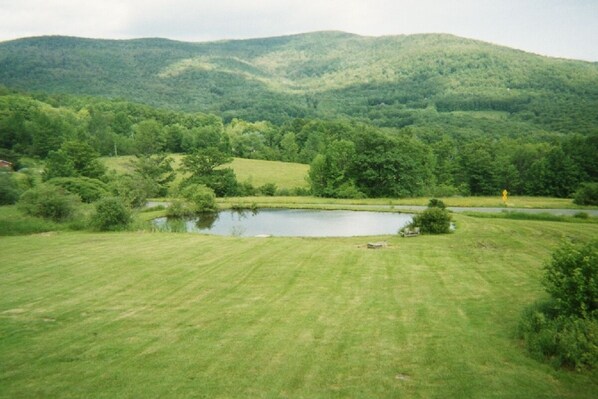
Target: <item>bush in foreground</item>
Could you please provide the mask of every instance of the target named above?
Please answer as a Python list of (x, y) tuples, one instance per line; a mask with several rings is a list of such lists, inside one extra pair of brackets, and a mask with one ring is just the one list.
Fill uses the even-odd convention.
[(92, 218), (92, 226), (101, 231), (109, 231), (124, 230), (131, 223), (131, 214), (129, 210), (119, 198), (109, 197), (110, 198), (105, 198), (99, 201), (95, 204), (95, 213)]
[(550, 296), (550, 300), (534, 304), (524, 311), (519, 326), (519, 336), (525, 340), (528, 351), (535, 357), (547, 360), (556, 366), (565, 366), (580, 369), (598, 367), (598, 240), (585, 244), (564, 244), (553, 253), (551, 261), (545, 267), (544, 284)]
[(49, 184), (41, 184), (24, 192), (21, 196), (18, 205), (19, 209), (29, 215), (41, 217), (57, 221), (63, 221), (69, 219), (74, 213), (77, 207), (80, 203), (79, 197), (69, 193), (63, 189)]

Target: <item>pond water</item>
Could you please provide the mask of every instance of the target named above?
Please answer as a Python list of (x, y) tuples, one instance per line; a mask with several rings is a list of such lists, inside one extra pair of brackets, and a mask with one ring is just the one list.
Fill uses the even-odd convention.
[(158, 229), (166, 231), (180, 231), (206, 233), (218, 235), (235, 236), (251, 236), (270, 235), (275, 236), (330, 237), (365, 236), (374, 235), (397, 234), (398, 230), (411, 222), (413, 215), (409, 214), (383, 212), (335, 210), (331, 211), (283, 209), (261, 209), (257, 211), (237, 211), (229, 210), (211, 214), (203, 214), (196, 217), (183, 219), (165, 218), (158, 218), (153, 221)]

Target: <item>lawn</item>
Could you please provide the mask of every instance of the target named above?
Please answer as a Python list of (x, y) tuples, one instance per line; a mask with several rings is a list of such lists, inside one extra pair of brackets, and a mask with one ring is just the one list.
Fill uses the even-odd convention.
[[(1, 273), (0, 288), (0, 398), (117, 398), (124, 397), (147, 398), (343, 398), (596, 398), (598, 373), (556, 370), (527, 356), (514, 334), (521, 308), (543, 295), (539, 281), (542, 264), (562, 239), (598, 237), (598, 225), (474, 218), (456, 214), (458, 232), (443, 236), (305, 239), (301, 238), (241, 238), (169, 233), (128, 232), (106, 234), (67, 232), (0, 238)], [(388, 248), (368, 251), (364, 245), (370, 240), (388, 240)]]

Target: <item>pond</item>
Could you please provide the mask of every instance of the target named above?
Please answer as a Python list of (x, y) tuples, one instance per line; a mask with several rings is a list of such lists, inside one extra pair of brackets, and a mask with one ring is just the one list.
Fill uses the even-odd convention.
[(194, 232), (230, 236), (262, 236), (339, 237), (397, 234), (398, 230), (411, 222), (413, 215), (409, 214), (384, 212), (336, 210), (331, 211), (286, 209), (261, 209), (257, 211), (243, 211), (229, 210), (211, 214), (204, 214), (191, 218), (176, 219), (163, 217), (154, 220), (155, 226), (160, 230)]

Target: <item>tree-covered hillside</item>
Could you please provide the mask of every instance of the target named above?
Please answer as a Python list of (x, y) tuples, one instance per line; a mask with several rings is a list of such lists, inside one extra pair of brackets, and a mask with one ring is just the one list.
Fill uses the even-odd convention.
[(337, 32), (316, 33), (261, 39), (199, 43), (187, 43), (160, 39), (116, 40), (99, 40), (64, 37), (44, 37), (23, 39), (0, 43), (0, 84), (21, 90), (122, 98), (185, 111), (216, 113), (228, 121), (235, 117), (251, 121), (268, 120), (278, 124), (296, 117), (335, 118), (345, 116), (361, 119), (383, 127), (440, 127), (445, 131), (458, 131), (469, 126), (478, 131), (496, 132), (500, 135), (546, 131), (589, 133), (598, 131), (598, 64), (543, 57), (482, 42), (445, 35), (432, 34), (407, 36), (365, 37)]

